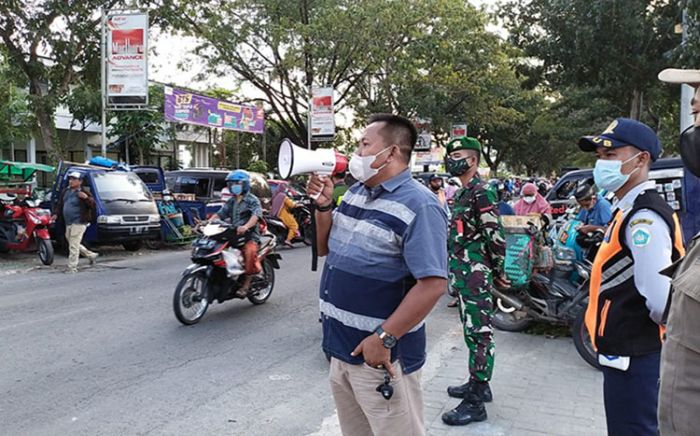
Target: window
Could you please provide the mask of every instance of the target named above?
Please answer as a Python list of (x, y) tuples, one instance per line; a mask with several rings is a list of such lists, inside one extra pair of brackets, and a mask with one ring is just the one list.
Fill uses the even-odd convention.
[(156, 171), (146, 171), (140, 170), (137, 174), (145, 184), (157, 184), (159, 181), (158, 172)]
[(215, 176), (213, 182), (213, 190), (212, 195), (214, 199), (220, 199), (223, 188), (227, 186), (226, 185), (225, 175), (221, 175), (223, 176)]
[(209, 186), (210, 182), (209, 178), (204, 178), (189, 176), (179, 176), (175, 184), (174, 192), (178, 193), (195, 194), (196, 197), (208, 197), (209, 193)]

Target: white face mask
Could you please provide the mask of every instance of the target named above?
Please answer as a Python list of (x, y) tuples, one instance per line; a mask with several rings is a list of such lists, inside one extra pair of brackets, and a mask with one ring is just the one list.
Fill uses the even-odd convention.
[(535, 196), (526, 196), (522, 198), (527, 204), (531, 204), (535, 202)]
[(355, 153), (351, 158), (348, 167), (351, 174), (355, 179), (361, 182), (364, 182), (371, 178), (387, 165), (386, 163), (378, 168), (372, 168), (371, 166), (379, 155), (391, 149), (393, 147), (388, 147), (374, 155), (364, 156), (359, 156)]

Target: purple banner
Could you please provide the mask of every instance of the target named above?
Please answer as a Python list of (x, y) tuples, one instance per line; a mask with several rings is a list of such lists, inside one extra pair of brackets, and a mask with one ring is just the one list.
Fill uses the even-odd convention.
[(213, 127), (259, 134), (264, 132), (264, 112), (262, 107), (238, 104), (196, 94), (186, 91), (170, 87), (165, 87), (165, 117), (167, 121), (187, 123), (208, 127)]

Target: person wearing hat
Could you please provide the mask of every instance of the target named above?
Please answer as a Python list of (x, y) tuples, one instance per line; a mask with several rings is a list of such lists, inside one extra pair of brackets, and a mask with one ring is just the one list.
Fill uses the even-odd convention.
[[(688, 435), (697, 433), (697, 409), (700, 402), (700, 333), (700, 258), (700, 232), (694, 236), (684, 259), (663, 272), (672, 278), (672, 294), (667, 312), (666, 337), (662, 351), (661, 360), (659, 407), (659, 428), (661, 435)], [(700, 70), (678, 70), (666, 69), (659, 74), (659, 80), (670, 83), (684, 83), (695, 87), (695, 93), (691, 102), (694, 124), (682, 133), (680, 140), (680, 154), (686, 170), (693, 176), (686, 176), (686, 181), (691, 177), (700, 177), (700, 118), (697, 114), (700, 110)]]
[(469, 378), (465, 384), (447, 387), (448, 396), (462, 399), (461, 403), (455, 408), (442, 415), (442, 420), (449, 425), (463, 425), (488, 419), (484, 403), (492, 401), (492, 394), (489, 386), (494, 364), (494, 349), (492, 321), (493, 311), (492, 286), (507, 287), (509, 282), (504, 278), (505, 248), (505, 237), (498, 210), (498, 198), (494, 189), (478, 175), (481, 147), (477, 139), (469, 137), (460, 137), (447, 143), (446, 168), (451, 175), (459, 178), (462, 188), (455, 194), (448, 239), (449, 271), (450, 286), (458, 293), (459, 310), (466, 344), (469, 350), (468, 368)]
[(670, 280), (658, 272), (683, 256), (683, 243), (680, 225), (677, 216), (655, 189), (655, 183), (648, 178), (650, 166), (661, 154), (660, 140), (652, 129), (639, 121), (619, 117), (600, 135), (580, 138), (579, 147), (584, 151), (595, 152), (598, 158), (593, 173), (596, 186), (614, 193), (616, 198), (612, 220), (594, 261), (590, 279), (589, 302), (584, 319), (592, 342), (598, 353), (604, 379), (604, 398), (608, 435), (656, 435), (659, 369), (663, 330), (662, 319), (669, 293)]
[(432, 174), (429, 179), (429, 183), (428, 186), (435, 195), (437, 196), (440, 203), (445, 208), (447, 203), (445, 191), (443, 187), (443, 179), (437, 174)]
[(584, 183), (578, 186), (574, 193), (575, 198), (580, 207), (580, 210), (576, 218), (583, 223), (578, 230), (583, 233), (590, 233), (599, 230), (604, 230), (612, 218), (612, 207), (609, 201), (603, 197), (598, 198), (592, 186)]
[(54, 209), (54, 219), (60, 219), (64, 221), (65, 227), (65, 237), (69, 250), (67, 273), (76, 273), (80, 254), (89, 259), (91, 265), (95, 263), (98, 254), (89, 250), (81, 244), (82, 239), (85, 232), (92, 219), (95, 207), (95, 202), (92, 196), (85, 189), (81, 188), (82, 178), (82, 173), (74, 170), (68, 173), (68, 186), (62, 191)]

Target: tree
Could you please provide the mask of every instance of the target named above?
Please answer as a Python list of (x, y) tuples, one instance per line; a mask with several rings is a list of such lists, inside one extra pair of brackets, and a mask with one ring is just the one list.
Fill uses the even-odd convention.
[(669, 65), (670, 53), (680, 44), (680, 37), (673, 31), (680, 18), (679, 2), (668, 0), (655, 1), (641, 0), (531, 0), (527, 1), (509, 1), (501, 7), (501, 16), (509, 32), (511, 43), (523, 49), (528, 59), (519, 66), (529, 76), (532, 84), (542, 84), (557, 89), (572, 86), (597, 90), (599, 96), (618, 106), (617, 114), (645, 121), (655, 127), (659, 124), (659, 114), (654, 111), (654, 103), (651, 97), (667, 98), (651, 91), (660, 86), (656, 78), (659, 71)]
[(118, 0), (46, 1), (37, 2), (25, 0), (0, 2), (0, 38), (3, 42), (9, 55), (9, 62), (21, 72), (28, 83), (30, 106), (38, 124), (40, 136), (52, 159), (57, 160), (63, 156), (63, 149), (57, 139), (53, 115), (56, 107), (68, 93), (71, 86), (82, 74), (81, 70), (91, 63), (99, 63), (99, 47), (100, 39), (99, 26), (100, 18), (97, 12), (102, 5), (109, 8), (117, 4)]
[(128, 163), (134, 163), (134, 157), (138, 155), (138, 164), (142, 165), (146, 163), (148, 157), (158, 144), (174, 139), (174, 130), (165, 122), (163, 113), (164, 97), (164, 90), (162, 86), (156, 85), (149, 87), (149, 101), (151, 108), (147, 110), (135, 111), (123, 111), (115, 112), (109, 127), (109, 135), (118, 137), (117, 144), (129, 156)]
[[(0, 150), (9, 149), (14, 145), (18, 144), (29, 139), (30, 134), (33, 129), (35, 121), (29, 110), (27, 95), (18, 85), (16, 72), (8, 65), (6, 56), (0, 49), (0, 77), (5, 78), (0, 83)], [(3, 156), (5, 159), (9, 156)]]

